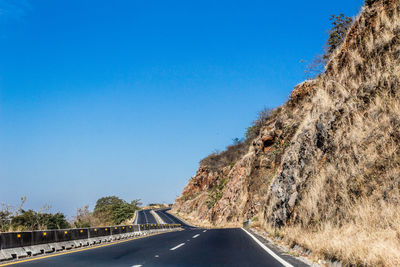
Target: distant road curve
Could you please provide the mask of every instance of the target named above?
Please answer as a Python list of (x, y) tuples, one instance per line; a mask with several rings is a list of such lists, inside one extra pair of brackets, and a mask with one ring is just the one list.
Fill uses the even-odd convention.
[(137, 213), (137, 224), (157, 224), (157, 221), (151, 213), (150, 211), (152, 211), (149, 209), (145, 209), (147, 210), (139, 210)]

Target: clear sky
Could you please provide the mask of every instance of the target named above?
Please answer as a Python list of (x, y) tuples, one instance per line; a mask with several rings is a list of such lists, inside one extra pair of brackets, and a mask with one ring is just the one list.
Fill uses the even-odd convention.
[(78, 207), (88, 204), (92, 207), (100, 196), (116, 195), (128, 201), (139, 198), (144, 202), (172, 202), (181, 192), (190, 177), (195, 174), (200, 159), (216, 149), (221, 150), (236, 137), (242, 137), (247, 127), (262, 107), (277, 107), (285, 102), (293, 87), (304, 79), (304, 61), (310, 61), (314, 55), (321, 52), (330, 26), (329, 15), (341, 13), (352, 16), (359, 12), (363, 0), (308, 1), (290, 0), (285, 1), (211, 0), (192, 1), (160, 0), (118, 0), (112, 1), (92, 0), (25, 0), (0, 0), (0, 202), (16, 205), (22, 195), (27, 197), (25, 208), (37, 209), (46, 204), (51, 205), (54, 212), (61, 211), (72, 217)]

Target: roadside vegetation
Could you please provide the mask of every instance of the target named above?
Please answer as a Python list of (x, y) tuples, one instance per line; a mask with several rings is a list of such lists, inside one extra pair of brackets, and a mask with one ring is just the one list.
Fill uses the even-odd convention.
[(140, 209), (141, 204), (139, 199), (134, 200), (129, 203), (115, 196), (101, 197), (96, 203), (94, 210), (90, 211), (88, 205), (78, 209), (72, 221), (68, 221), (66, 215), (60, 212), (54, 213), (50, 212), (51, 206), (44, 206), (37, 211), (30, 209), (27, 210), (23, 208), (26, 201), (25, 197), (21, 198), (21, 202), (18, 206), (14, 207), (3, 203), (0, 212), (0, 232), (26, 231), (37, 230), (62, 229), (77, 227), (77, 228), (127, 224), (132, 219), (136, 210)]
[(65, 214), (59, 212), (55, 213), (50, 213), (50, 206), (43, 206), (40, 210), (36, 211), (30, 209), (26, 210), (22, 208), (26, 201), (26, 197), (22, 197), (20, 203), (17, 207), (13, 207), (5, 204), (3, 204), (0, 212), (0, 232), (17, 231), (37, 230), (58, 229), (63, 229), (68, 228), (72, 225), (67, 221)]
[(118, 225), (128, 223), (133, 218), (135, 211), (140, 209), (140, 199), (135, 199), (129, 203), (124, 200), (119, 198), (115, 196), (110, 196), (106, 197), (103, 197), (97, 200), (95, 207), (92, 213), (87, 205), (77, 210), (77, 213), (74, 219), (74, 223), (75, 227), (90, 227), (97, 226)]

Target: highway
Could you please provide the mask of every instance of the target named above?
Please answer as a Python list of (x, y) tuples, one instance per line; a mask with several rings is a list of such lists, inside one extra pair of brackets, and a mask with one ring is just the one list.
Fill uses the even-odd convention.
[[(51, 256), (47, 258), (37, 259), (31, 261), (18, 263), (13, 266), (124, 266), (128, 267), (151, 266), (269, 266), (273, 267), (278, 266), (285, 266), (259, 245), (242, 229), (206, 229), (196, 228), (184, 225), (185, 230), (165, 233), (111, 245), (75, 252), (72, 249), (69, 254)], [(162, 219), (171, 223), (182, 223), (180, 220), (164, 211), (156, 211)], [(149, 211), (143, 211), (139, 216), (138, 220), (142, 220), (142, 215), (148, 221), (154, 218)], [(305, 266), (301, 265), (293, 264), (288, 266)]]
[(167, 209), (163, 209), (165, 210), (157, 210), (155, 211), (165, 223), (170, 224), (170, 223), (175, 224), (180, 224), (185, 228), (191, 228), (191, 226), (187, 225), (187, 224), (176, 217), (172, 215), (167, 212)]
[(138, 211), (137, 216), (138, 216), (137, 223), (138, 224), (157, 224), (157, 222), (153, 215), (151, 214), (151, 210), (147, 209), (148, 210), (142, 210)]

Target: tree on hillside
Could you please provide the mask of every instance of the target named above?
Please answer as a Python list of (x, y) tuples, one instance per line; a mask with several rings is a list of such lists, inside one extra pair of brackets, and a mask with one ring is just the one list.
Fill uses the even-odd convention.
[(344, 41), (347, 33), (353, 22), (353, 19), (344, 15), (344, 14), (340, 13), (340, 14), (336, 16), (331, 14), (330, 19), (332, 27), (329, 31), (329, 36), (326, 45), (325, 51), (323, 55), (318, 55), (306, 66), (305, 70), (305, 74), (307, 79), (312, 79), (323, 73), (325, 69), (326, 64), (332, 54)]
[(131, 201), (131, 205), (135, 206), (136, 209), (140, 209), (139, 208), (142, 204), (141, 199), (136, 199)]
[(352, 18), (350, 17), (345, 16), (344, 14), (340, 13), (339, 15), (335, 16), (336, 15), (331, 15), (330, 19), (332, 27), (329, 32), (329, 37), (327, 43), (327, 52), (324, 57), (327, 58), (344, 42), (347, 33), (349, 29), (353, 22)]

